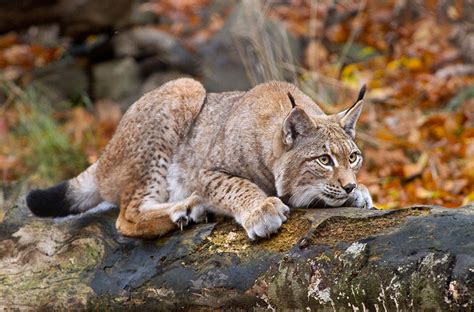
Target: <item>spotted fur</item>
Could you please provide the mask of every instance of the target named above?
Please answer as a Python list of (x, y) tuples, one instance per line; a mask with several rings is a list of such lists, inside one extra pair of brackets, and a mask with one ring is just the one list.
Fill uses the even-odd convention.
[[(336, 115), (326, 116), (315, 103), (292, 84), (281, 82), (271, 82), (259, 85), (247, 92), (206, 93), (201, 84), (191, 79), (178, 79), (148, 93), (131, 106), (121, 121), (114, 136), (97, 162), (81, 175), (54, 190), (62, 199), (56, 203), (69, 203), (70, 211), (84, 211), (103, 200), (120, 205), (120, 213), (116, 223), (118, 231), (124, 235), (136, 237), (156, 237), (188, 224), (190, 220), (202, 222), (207, 211), (234, 217), (243, 227), (251, 239), (268, 236), (277, 231), (287, 218), (289, 206), (332, 206), (351, 205), (371, 208), (370, 194), (364, 186), (356, 186), (356, 174), (363, 162), (354, 140), (355, 124), (362, 108), (363, 93), (351, 108)], [(28, 202), (32, 211), (41, 216), (64, 215), (66, 210), (51, 206), (54, 211), (43, 212), (48, 209), (44, 199), (54, 197), (49, 189), (35, 192)], [(321, 164), (321, 155), (331, 157), (331, 167)], [(357, 154), (357, 162), (350, 162), (349, 158), (353, 159)]]

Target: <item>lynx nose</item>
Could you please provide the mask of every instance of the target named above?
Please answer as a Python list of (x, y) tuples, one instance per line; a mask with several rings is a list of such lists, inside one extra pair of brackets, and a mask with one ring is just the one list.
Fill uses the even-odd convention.
[(356, 184), (354, 183), (350, 183), (344, 186), (343, 187), (343, 188), (346, 192), (347, 194), (351, 193), (354, 189), (355, 187), (356, 189)]

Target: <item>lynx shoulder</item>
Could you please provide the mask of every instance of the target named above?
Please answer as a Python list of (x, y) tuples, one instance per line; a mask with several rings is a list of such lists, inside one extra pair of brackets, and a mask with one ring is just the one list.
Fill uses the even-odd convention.
[(230, 216), (243, 226), (250, 238), (266, 237), (277, 231), (288, 216), (289, 207), (323, 207), (352, 206), (371, 209), (372, 201), (367, 189), (356, 182), (356, 175), (362, 164), (362, 154), (354, 142), (356, 122), (362, 110), (365, 87), (362, 88), (356, 101), (349, 109), (334, 115), (327, 115), (307, 96), (291, 83), (273, 82), (261, 84), (246, 92), (207, 93), (200, 83), (191, 79), (178, 79), (146, 94), (129, 108), (99, 160), (78, 176), (47, 189), (31, 191), (27, 197), (27, 203), (32, 212), (39, 217), (55, 217), (82, 213), (105, 201), (119, 205), (120, 211), (116, 224), (118, 231), (124, 235), (136, 237), (155, 237), (185, 226), (191, 221), (200, 223), (208, 212)]

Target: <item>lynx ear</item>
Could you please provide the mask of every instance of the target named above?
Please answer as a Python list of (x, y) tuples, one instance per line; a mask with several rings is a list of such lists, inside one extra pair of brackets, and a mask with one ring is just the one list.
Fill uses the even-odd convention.
[(283, 123), (282, 134), (283, 143), (287, 146), (292, 146), (295, 141), (298, 137), (304, 136), (308, 134), (310, 130), (314, 125), (310, 118), (303, 109), (295, 105), (294, 99), (289, 92), (288, 95), (293, 108), (285, 119)]
[(355, 136), (355, 127), (362, 110), (364, 101), (363, 100), (366, 90), (366, 85), (364, 84), (359, 92), (358, 98), (352, 106), (348, 109), (338, 114), (339, 122), (341, 126), (349, 136), (350, 135), (354, 140)]

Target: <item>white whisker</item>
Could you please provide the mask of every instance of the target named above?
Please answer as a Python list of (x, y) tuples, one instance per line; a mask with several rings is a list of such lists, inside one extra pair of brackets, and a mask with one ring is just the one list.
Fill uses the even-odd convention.
[(306, 185), (297, 187), (291, 196), (289, 200), (290, 205), (294, 207), (303, 207), (308, 208), (313, 203), (317, 202), (319, 206), (323, 208), (330, 207), (340, 207), (348, 199), (345, 197), (332, 197), (326, 194), (325, 185), (318, 184), (316, 185)]
[(299, 207), (307, 207), (316, 199), (320, 199), (320, 196), (322, 192), (320, 185), (304, 185), (306, 186), (298, 187), (290, 198), (289, 201), (292, 206)]

